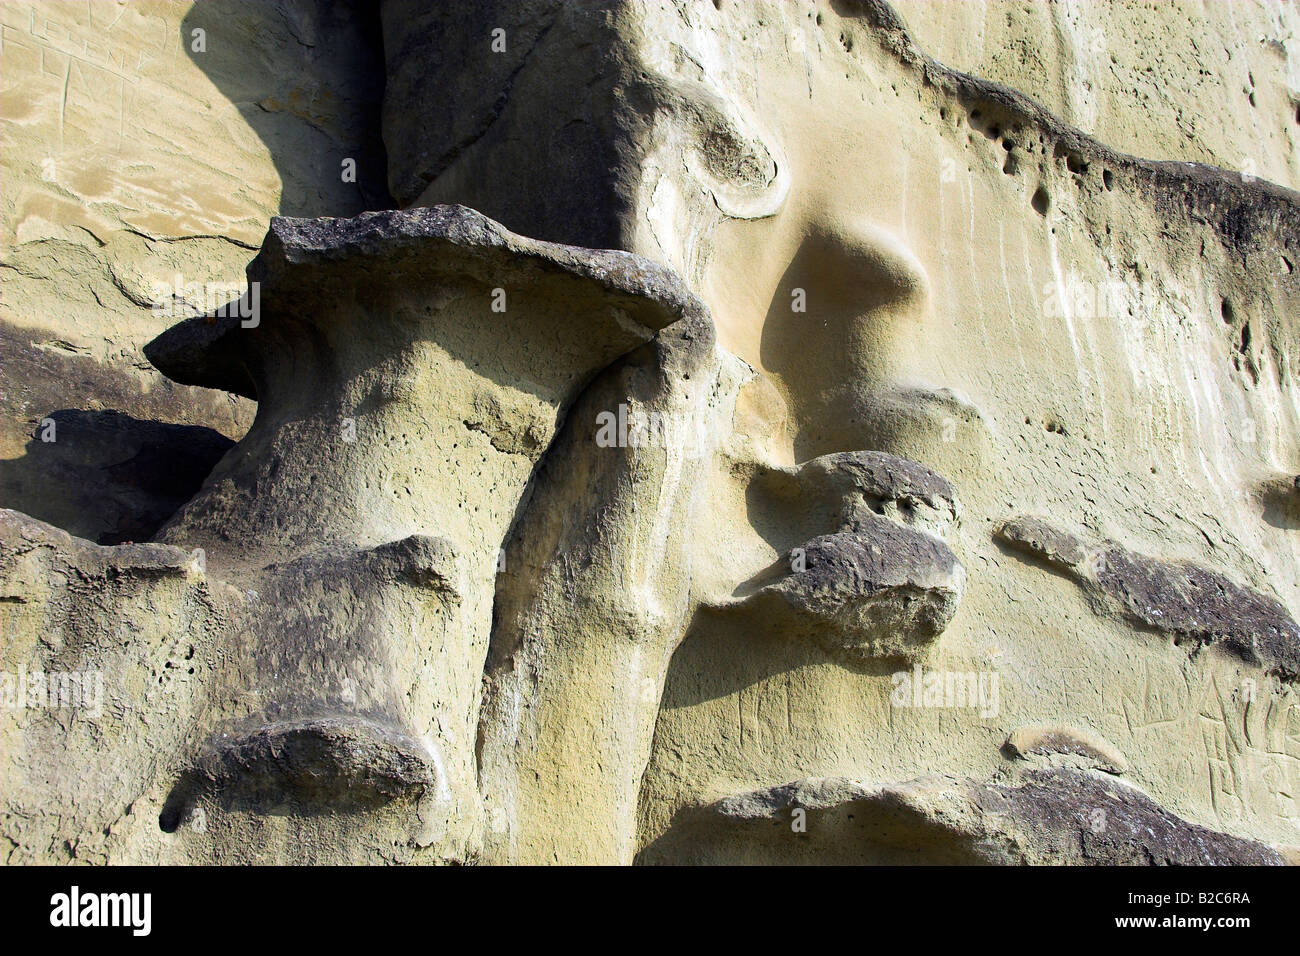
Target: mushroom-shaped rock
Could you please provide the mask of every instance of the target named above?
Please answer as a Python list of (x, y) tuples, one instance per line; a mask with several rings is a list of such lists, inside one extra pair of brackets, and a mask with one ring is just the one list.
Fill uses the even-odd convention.
[(204, 549), (213, 575), (238, 582), (245, 606), (228, 620), (215, 695), (225, 722), (208, 729), (226, 744), (199, 761), (194, 772), (224, 794), (277, 791), (336, 807), (418, 789), (449, 824), (448, 846), (472, 845), (477, 822), (476, 717), (503, 540), (519, 513), (522, 495), (574, 400), (602, 370), (670, 328), (708, 328), (707, 311), (672, 272), (630, 253), (579, 248), (525, 239), (471, 209), (452, 205), (364, 214), (352, 219), (275, 219), (248, 272), (249, 292), (238, 306), (179, 324), (147, 346), (149, 360), (178, 382), (230, 390), (258, 400), (257, 421), (162, 534), (163, 541)]
[(247, 566), (283, 558), (307, 546), (344, 541), (374, 545), (418, 532), (448, 537), (467, 553), (496, 550), (534, 464), (549, 444), (563, 410), (594, 374), (671, 323), (705, 309), (672, 272), (627, 252), (582, 249), (528, 239), (463, 206), (367, 213), (352, 219), (275, 219), (248, 273), (250, 289), (242, 306), (182, 322), (145, 347), (150, 362), (178, 382), (229, 390), (260, 402), (255, 424), (161, 537), (208, 548), (209, 556)]

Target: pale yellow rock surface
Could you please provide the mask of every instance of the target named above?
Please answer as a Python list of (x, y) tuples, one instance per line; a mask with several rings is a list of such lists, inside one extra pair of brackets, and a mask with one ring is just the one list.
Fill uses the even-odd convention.
[[(377, 128), (379, 87), (365, 18), (333, 3), (264, 4), (249, 0), (58, 3), (17, 1), (0, 6), (0, 254), (5, 276), (0, 308), (9, 360), (0, 431), (0, 491), (7, 503), (68, 526), (93, 539), (119, 530), (85, 513), (77, 520), (51, 504), (49, 497), (75, 497), (84, 482), (103, 483), (101, 474), (54, 455), (34, 439), (39, 421), (57, 410), (87, 411), (81, 442), (107, 444), (118, 463), (141, 453), (141, 441), (93, 417), (105, 408), (143, 419), (205, 426), (237, 439), (252, 420), (252, 406), (230, 396), (174, 387), (142, 360), (141, 346), (182, 316), (205, 310), (239, 293), (246, 264), (273, 214), (341, 215), (388, 206)], [(349, 156), (358, 162), (355, 181), (343, 182), (341, 163)]]
[(901, 0), (894, 6), (921, 47), (941, 62), (965, 72), (995, 80), (1028, 94), (1067, 122), (1122, 151), (1155, 158), (1203, 162), (1248, 172), (1295, 189), (1300, 185), (1300, 11), (1294, 2), (1244, 3), (1231, 0), (1070, 0), (1048, 3), (989, 0)]
[[(9, 860), (66, 859), (79, 844), (97, 861), (636, 862), (1134, 862), (1148, 825), (1161, 831), (1147, 856), (1169, 862), (1273, 861), (1300, 841), (1300, 484), (1300, 212), (1294, 3), (1092, 4), (877, 2), (486, 2), (478, 10), (386, 0), (363, 23), (327, 5), (105, 5), (119, 20), (47, 2), (4, 5), (4, 310), (7, 329), (42, 331), (4, 356), (6, 496), (1, 530), (5, 667), (102, 668), (122, 709), (104, 735), (24, 711), (3, 738), (21, 773), (3, 797)], [(111, 528), (83, 519), (109, 453), (66, 450), (61, 482), (40, 489), (39, 419), (95, 402), (151, 420), (209, 426), (241, 440), (199, 489), (150, 491), (162, 531), (130, 517), (140, 498), (118, 493)], [(266, 309), (257, 326), (200, 318), (155, 340), (147, 367), (139, 350), (170, 326), (139, 297), (157, 272), (236, 284), (260, 244)], [(115, 643), (129, 631), (150, 668), (195, 629), (180, 706), (145, 696), (142, 667)], [(105, 377), (72, 399), (51, 388), (50, 348), (168, 398), (152, 405)], [(121, 27), (134, 58), (121, 83), (78, 84), (91, 42)], [(67, 763), (38, 787), (29, 755), (94, 748), (101, 764), (74, 788)], [(1091, 843), (1063, 820), (1099, 793), (1124, 823)], [(336, 169), (355, 146), (372, 178), (381, 121), (387, 188), (340, 183)], [(109, 543), (157, 533), (165, 552), (95, 548), (48, 525)], [(667, 425), (647, 440), (605, 441), (631, 414)], [(146, 466), (183, 442), (150, 433), (130, 447)], [(480, 251), (463, 274), (428, 265), (466, 241)], [(890, 822), (884, 843), (843, 820), (848, 806)], [(109, 588), (113, 562), (138, 569), (146, 558), (167, 568)], [(99, 784), (104, 751), (132, 772)], [(185, 52), (191, 29), (207, 29), (206, 54)], [(803, 840), (782, 813), (811, 809)], [(1208, 829), (1214, 854), (1186, 851)]]

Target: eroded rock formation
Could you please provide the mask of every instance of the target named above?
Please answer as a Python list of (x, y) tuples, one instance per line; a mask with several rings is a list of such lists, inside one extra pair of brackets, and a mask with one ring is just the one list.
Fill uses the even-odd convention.
[[(781, 863), (1280, 863), (1300, 839), (1300, 384), (1300, 97), (1294, 9), (1269, 3), (1233, 5), (1255, 41), (1227, 40), (1223, 9), (1193, 19), (1116, 4), (1109, 23), (1052, 5), (658, 0), (340, 4), (132, 6), (111, 26), (41, 1), (4, 5), (4, 290), (0, 510), (0, 853), (8, 862)], [(150, 131), (129, 153), (168, 158), (166, 174), (97, 174), (95, 152), (112, 146), (86, 82), (95, 32), (131, 37), (105, 70), (188, 118), (173, 141)], [(1161, 37), (1162, 117), (1133, 92), (1134, 30)], [(1191, 97), (1231, 99), (1244, 72), (1250, 114), (1223, 109), (1180, 135)], [(1173, 51), (1223, 45), (1228, 62), (1193, 72)], [(210, 85), (200, 109), (150, 56)], [(40, 57), (66, 67), (56, 127)], [(227, 164), (204, 162), (213, 129), (236, 136)], [(1007, 49), (1051, 50), (1017, 63)]]
[(671, 848), (652, 845), (647, 853), (675, 852), (708, 863), (855, 862), (962, 865), (999, 864), (1149, 865), (1283, 865), (1283, 856), (1266, 845), (1208, 830), (1172, 815), (1132, 787), (1073, 770), (1031, 771), (1015, 783), (978, 783), (950, 778), (924, 778), (893, 785), (868, 785), (841, 778), (807, 779), (756, 792), (732, 796), (686, 817), (717, 822), (695, 824), (693, 842)]

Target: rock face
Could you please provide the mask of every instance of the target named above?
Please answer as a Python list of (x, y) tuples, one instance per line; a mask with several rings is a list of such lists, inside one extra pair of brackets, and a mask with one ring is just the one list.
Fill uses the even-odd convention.
[(1002, 524), (996, 535), (1006, 543), (1040, 557), (1098, 593), (1110, 605), (1134, 623), (1172, 636), (1176, 642), (1189, 641), (1194, 645), (1217, 644), (1251, 664), (1265, 668), (1284, 680), (1293, 681), (1300, 675), (1300, 627), (1276, 599), (1236, 584), (1216, 572), (1188, 563), (1165, 562), (1128, 551), (1112, 543), (1090, 546), (1069, 533), (1058, 531), (1035, 517), (1019, 517)]
[[(36, 1), (6, 4), (0, 18), (4, 38), (3, 153), (0, 230), (5, 265), (0, 320), (5, 366), (0, 408), (0, 503), (52, 520), (93, 540), (114, 535), (141, 541), (181, 504), (172, 488), (138, 488), (126, 514), (81, 502), (84, 489), (105, 486), (104, 468), (131, 462), (140, 452), (139, 438), (103, 412), (110, 410), (139, 420), (208, 427), (233, 440), (245, 433), (255, 407), (233, 395), (173, 385), (141, 359), (140, 346), (182, 318), (239, 294), (244, 267), (273, 215), (341, 215), (392, 207), (378, 122), (383, 85), (380, 25), (363, 8), (330, 0), (300, 0), (270, 8), (235, 0), (183, 5), (152, 0), (122, 6), (74, 5)], [(79, 432), (62, 438), (71, 448), (50, 468), (39, 423), (56, 412), (79, 415)], [(182, 431), (169, 435), (163, 455), (184, 454), (193, 444)], [(55, 512), (53, 502), (68, 502), (78, 515)], [(355, 160), (356, 176), (344, 177), (343, 162)]]
[(1024, 760), (1034, 760), (1041, 757), (1051, 761), (1081, 761), (1084, 766), (1115, 774), (1123, 774), (1128, 768), (1127, 760), (1115, 747), (1095, 733), (1070, 727), (1026, 725), (1015, 729), (1008, 737), (1003, 748), (1010, 756)]
[[(772, 597), (813, 626), (821, 625), (834, 643), (870, 657), (910, 657), (939, 635), (955, 614), (964, 581), (964, 571), (948, 547), (925, 534), (897, 528), (890, 523), (876, 518), (860, 531), (823, 536), (806, 543), (792, 563), (805, 565), (802, 570), (760, 590), (754, 602), (761, 607), (773, 604), (762, 599)], [(797, 625), (787, 624), (783, 630), (797, 632)]]
[(731, 603), (751, 624), (796, 639), (812, 639), (851, 658), (910, 661), (922, 655), (953, 618), (961, 599), (966, 571), (941, 537), (959, 517), (953, 487), (941, 476), (916, 463), (877, 452), (824, 455), (797, 469), (774, 470), (766, 480), (792, 482), (798, 499), (839, 515), (833, 533), (820, 535), (791, 550), (785, 567), (749, 583)]
[(484, 0), (472, 8), (408, 1), (93, 5), (17, 0), (2, 7), (0, 236), (0, 860), (16, 863), (1269, 863), (1300, 840), (1300, 274), (1300, 22), (1291, 6), (1262, 2), (1176, 8), (1011, 3)]
[[(702, 842), (696, 847), (648, 847), (646, 853), (685, 852), (701, 863), (772, 863), (793, 859), (805, 862), (971, 865), (1007, 864), (1142, 865), (1284, 865), (1283, 857), (1270, 846), (1206, 829), (1173, 815), (1133, 788), (1082, 771), (1030, 771), (1013, 784), (978, 783), (943, 777), (923, 778), (896, 785), (873, 786), (842, 778), (814, 778), (734, 796), (684, 816)], [(736, 832), (731, 839), (720, 838), (725, 830), (753, 831), (748, 840)], [(699, 822), (712, 818), (722, 826)]]

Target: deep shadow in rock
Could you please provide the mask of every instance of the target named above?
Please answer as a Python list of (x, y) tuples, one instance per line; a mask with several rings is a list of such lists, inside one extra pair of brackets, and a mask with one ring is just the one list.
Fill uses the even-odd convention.
[(46, 414), (39, 422), (22, 458), (0, 461), (0, 505), (23, 512), (74, 534), (105, 545), (147, 541), (198, 489), (212, 468), (235, 442), (210, 428), (140, 420), (120, 412), (65, 409)]
[[(24, 512), (80, 537), (107, 544), (148, 540), (159, 526), (196, 491), (213, 465), (247, 428), (256, 406), (223, 392), (177, 385), (156, 375), (145, 376), (134, 365), (105, 362), (65, 342), (51, 329), (21, 328), (0, 321), (0, 419), (10, 426), (0, 438), (0, 506)], [(182, 413), (192, 424), (165, 424)]]
[(713, 807), (680, 807), (665, 831), (638, 851), (636, 865), (717, 865), (730, 866), (815, 865), (838, 866), (884, 865), (888, 866), (917, 865), (964, 866), (986, 864), (964, 833), (946, 831), (903, 806), (885, 813), (867, 803), (857, 802), (811, 811), (805, 821), (796, 822), (788, 810), (763, 820), (733, 820), (715, 812)]
[[(239, 112), (266, 147), (282, 182), (279, 215), (306, 217), (328, 216), (347, 217), (363, 211), (395, 208), (387, 186), (387, 159), (380, 126), (386, 73), (378, 5), (340, 0), (289, 0), (277, 4), (245, 0), (208, 0), (193, 4), (181, 22), (181, 47)], [(301, 78), (281, 101), (272, 85), (286, 75)], [(343, 180), (343, 161), (355, 159), (355, 182)], [(195, 30), (202, 30), (203, 50), (195, 50)]]
[(1288, 480), (1276, 480), (1265, 485), (1261, 496), (1263, 521), (1280, 530), (1293, 531), (1300, 530), (1300, 475)]
[(866, 676), (883, 677), (910, 666), (896, 658), (858, 659), (832, 653), (815, 642), (783, 632), (739, 608), (702, 608), (696, 613), (684, 639), (672, 658), (665, 685), (662, 707), (666, 709), (691, 706), (727, 697), (778, 675), (809, 667), (835, 666)]

